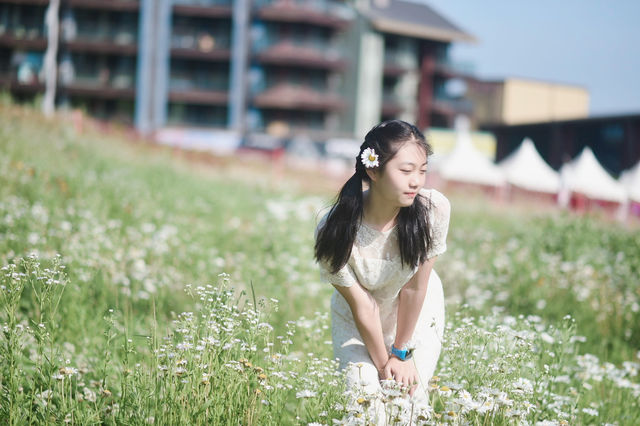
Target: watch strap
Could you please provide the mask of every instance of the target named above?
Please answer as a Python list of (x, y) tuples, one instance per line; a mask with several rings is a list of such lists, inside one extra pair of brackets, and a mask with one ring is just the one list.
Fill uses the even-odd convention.
[(392, 355), (403, 361), (404, 361), (411, 358), (412, 354), (412, 350), (402, 349), (400, 349), (396, 348), (392, 343), (391, 350), (391, 355)]

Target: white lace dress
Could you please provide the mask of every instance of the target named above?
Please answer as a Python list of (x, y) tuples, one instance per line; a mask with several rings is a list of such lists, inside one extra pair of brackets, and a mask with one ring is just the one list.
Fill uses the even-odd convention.
[[(325, 262), (319, 264), (322, 279), (334, 285), (349, 287), (357, 282), (370, 292), (378, 304), (385, 345), (389, 351), (395, 338), (397, 319), (398, 293), (418, 269), (401, 264), (396, 228), (383, 232), (362, 224), (357, 233), (352, 252), (347, 264), (335, 274), (330, 273)], [(347, 387), (360, 386), (366, 393), (373, 393), (380, 389), (378, 375), (355, 324), (349, 305), (338, 291), (334, 290), (331, 300), (332, 332), (334, 356), (340, 360), (340, 369), (346, 369)], [(444, 327), (444, 299), (441, 281), (436, 271), (431, 270), (424, 304), (417, 322), (411, 343), (416, 348), (413, 356), (421, 381), (416, 398), (427, 398), (427, 383), (433, 375), (440, 353)], [(436, 190), (422, 188), (419, 193), (431, 201), (430, 217), (432, 245), (427, 257), (431, 258), (441, 254), (446, 250), (446, 242), (450, 213), (450, 204), (447, 198)], [(326, 214), (318, 224), (318, 229), (324, 224)]]

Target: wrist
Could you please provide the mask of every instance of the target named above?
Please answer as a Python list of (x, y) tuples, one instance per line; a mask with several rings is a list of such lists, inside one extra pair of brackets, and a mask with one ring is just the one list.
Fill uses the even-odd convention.
[(405, 361), (411, 359), (413, 351), (413, 349), (407, 349), (406, 347), (402, 347), (402, 349), (399, 348), (395, 346), (396, 345), (392, 343), (390, 356), (392, 356), (402, 361)]
[(390, 356), (386, 356), (380, 363), (376, 363), (376, 362), (373, 363), (376, 368), (379, 371), (377, 372), (382, 372), (386, 366), (390, 358)]

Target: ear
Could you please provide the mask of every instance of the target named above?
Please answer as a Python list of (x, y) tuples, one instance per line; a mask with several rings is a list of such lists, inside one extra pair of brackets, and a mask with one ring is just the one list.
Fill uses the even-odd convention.
[(366, 172), (369, 177), (373, 182), (377, 181), (378, 175), (378, 168), (374, 168), (376, 169), (366, 169)]

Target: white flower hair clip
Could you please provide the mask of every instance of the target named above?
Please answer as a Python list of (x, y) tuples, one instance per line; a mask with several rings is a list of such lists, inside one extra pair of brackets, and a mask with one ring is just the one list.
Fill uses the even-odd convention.
[(361, 160), (363, 164), (366, 168), (372, 168), (377, 167), (379, 166), (378, 157), (378, 156), (373, 148), (366, 148), (362, 153), (360, 156)]

